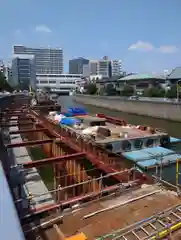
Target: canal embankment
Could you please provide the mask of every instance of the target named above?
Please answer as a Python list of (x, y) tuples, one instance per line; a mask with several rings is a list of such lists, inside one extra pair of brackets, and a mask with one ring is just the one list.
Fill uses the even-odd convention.
[(123, 99), (119, 97), (96, 96), (94, 96), (96, 95), (85, 95), (81, 94), (79, 95), (75, 95), (72, 99), (78, 103), (99, 107), (115, 111), (117, 111), (129, 113), (142, 116), (146, 116), (156, 118), (175, 121), (181, 121), (181, 104), (180, 104), (173, 102), (153, 102), (149, 101), (129, 100)]

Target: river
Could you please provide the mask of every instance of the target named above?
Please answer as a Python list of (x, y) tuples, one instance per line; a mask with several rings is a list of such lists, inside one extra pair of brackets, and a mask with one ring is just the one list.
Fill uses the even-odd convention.
[(132, 124), (136, 124), (138, 125), (143, 124), (164, 129), (169, 133), (169, 135), (174, 137), (181, 138), (181, 123), (165, 120), (148, 117), (135, 115), (136, 114), (130, 114), (117, 111), (113, 111), (88, 105), (84, 105), (78, 104), (79, 103), (73, 101), (73, 97), (71, 96), (60, 96), (58, 100), (58, 103), (62, 106), (62, 110), (66, 110), (69, 107), (82, 107), (86, 108), (88, 112), (92, 114), (101, 113), (111, 116), (112, 116), (126, 120), (128, 123)]

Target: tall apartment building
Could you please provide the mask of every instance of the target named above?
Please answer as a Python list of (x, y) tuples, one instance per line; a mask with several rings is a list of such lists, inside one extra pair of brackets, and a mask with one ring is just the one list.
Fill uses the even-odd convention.
[(69, 60), (69, 74), (83, 74), (83, 66), (88, 64), (89, 62), (89, 60), (81, 57), (80, 58), (76, 58), (76, 59)]
[(36, 89), (36, 70), (35, 59), (34, 55), (32, 55), (26, 54), (28, 55), (22, 54), (23, 55), (17, 54), (19, 55), (14, 55), (12, 59), (12, 85), (16, 86), (19, 85), (20, 85), (22, 89), (26, 89), (28, 90), (30, 85), (33, 89)]
[(4, 61), (2, 60), (0, 60), (0, 71), (4, 73), (5, 67)]
[[(113, 76), (120, 76), (121, 74), (121, 60), (109, 60), (107, 56), (106, 56), (102, 58), (104, 59), (96, 60), (90, 60), (89, 63), (89, 70), (90, 76), (93, 75), (99, 75), (103, 77), (104, 78), (109, 78)], [(87, 67), (86, 68), (87, 70)]]
[(90, 75), (97, 75), (98, 73), (98, 60), (90, 60), (89, 65), (89, 69)]
[(110, 61), (106, 59), (101, 59), (103, 60), (99, 60), (98, 63), (98, 75), (100, 75), (104, 78), (108, 78), (112, 76), (111, 71), (111, 65)]
[(12, 76), (12, 68), (10, 62), (8, 62), (5, 66), (5, 71), (4, 72), (6, 79), (9, 83), (11, 85), (13, 85)]
[(59, 48), (31, 48), (20, 45), (21, 46), (13, 46), (13, 54), (23, 54), (34, 55), (35, 59), (36, 70), (36, 74), (62, 74), (63, 72), (63, 50)]
[(121, 62), (121, 60), (111, 60), (111, 68), (112, 76), (120, 76), (121, 74), (122, 67)]

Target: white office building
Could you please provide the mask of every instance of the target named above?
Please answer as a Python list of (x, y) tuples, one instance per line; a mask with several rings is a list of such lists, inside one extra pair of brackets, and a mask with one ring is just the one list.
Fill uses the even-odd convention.
[(112, 76), (120, 76), (122, 71), (122, 64), (121, 60), (111, 60), (111, 66)]
[(63, 50), (60, 48), (31, 48), (20, 45), (15, 45), (17, 46), (13, 46), (13, 54), (23, 54), (34, 55), (35, 59), (36, 69), (36, 74), (62, 74), (63, 72)]
[(98, 60), (90, 60), (89, 63), (89, 69), (90, 75), (97, 75), (98, 73)]
[(100, 74), (102, 77), (109, 78), (110, 76), (110, 70), (111, 72), (110, 65), (110, 61), (106, 59), (101, 59), (103, 60), (99, 60), (98, 63), (98, 68), (97, 72), (99, 76)]
[(38, 91), (40, 91), (48, 87), (52, 93), (70, 93), (70, 92), (75, 90), (77, 86), (77, 84), (82, 78), (82, 74), (37, 74), (36, 79), (36, 86)]
[(6, 79), (7, 80), (9, 84), (13, 86), (12, 70), (12, 67), (10, 63), (9, 62), (6, 66), (5, 64), (5, 68), (4, 72)]

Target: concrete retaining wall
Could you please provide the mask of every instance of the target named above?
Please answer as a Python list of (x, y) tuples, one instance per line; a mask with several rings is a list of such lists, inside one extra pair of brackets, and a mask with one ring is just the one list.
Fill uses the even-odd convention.
[(118, 97), (104, 97), (100, 96), (82, 95), (77, 95), (73, 97), (76, 102), (84, 104), (93, 105), (91, 106), (101, 107), (109, 109), (114, 110), (140, 115), (149, 116), (157, 118), (166, 119), (176, 121), (181, 121), (181, 105), (176, 103), (154, 102), (143, 101), (133, 100), (124, 100)]

